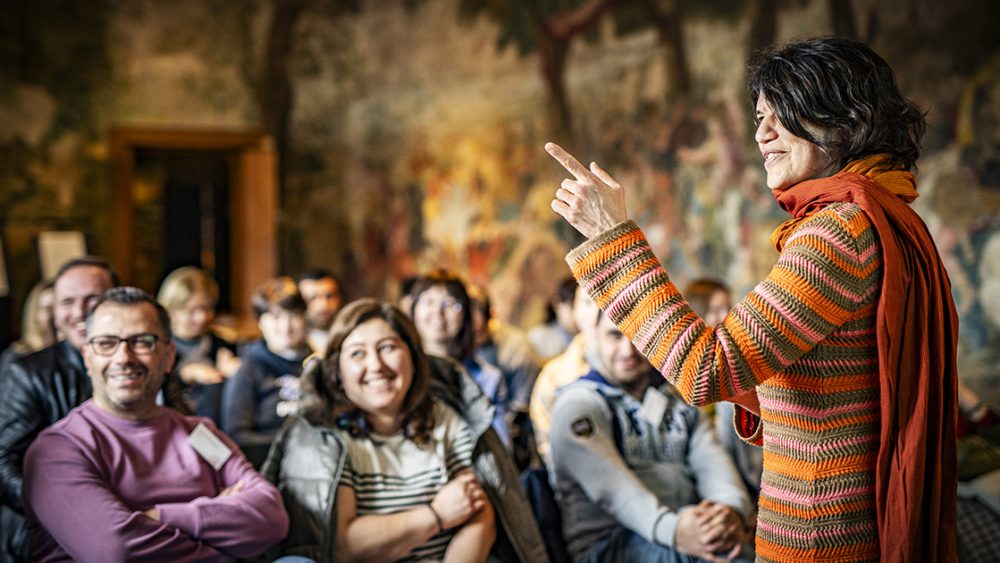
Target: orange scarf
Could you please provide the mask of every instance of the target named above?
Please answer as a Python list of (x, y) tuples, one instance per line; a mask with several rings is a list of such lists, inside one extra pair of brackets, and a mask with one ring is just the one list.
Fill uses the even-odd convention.
[(881, 422), (880, 443), (876, 469), (876, 508), (882, 561), (954, 561), (956, 557), (956, 510), (957, 464), (956, 458), (957, 378), (956, 358), (958, 321), (948, 277), (926, 225), (907, 204), (917, 197), (912, 173), (886, 169), (884, 154), (854, 162), (832, 177), (801, 182), (777, 196), (779, 204), (793, 216), (776, 230), (771, 239), (779, 250), (787, 238), (807, 216), (835, 202), (853, 202), (861, 207), (877, 231), (883, 259), (883, 277), (877, 312), (877, 333)]
[[(919, 195), (915, 187), (915, 178), (913, 174), (907, 171), (889, 169), (885, 166), (886, 158), (884, 154), (870, 156), (847, 165), (841, 172), (857, 173), (865, 176), (886, 189), (907, 203), (914, 201)], [(794, 216), (780, 225), (772, 234), (770, 238), (771, 242), (779, 252), (788, 236), (797, 229), (798, 225), (816, 210), (808, 209), (800, 216)], [(794, 190), (794, 187), (787, 191)]]

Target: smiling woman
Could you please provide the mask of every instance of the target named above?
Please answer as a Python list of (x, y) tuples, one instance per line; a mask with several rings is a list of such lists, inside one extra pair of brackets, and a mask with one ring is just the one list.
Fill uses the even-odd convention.
[(755, 555), (763, 561), (868, 560), (955, 560), (956, 461), (955, 456), (957, 319), (946, 272), (925, 225), (907, 204), (917, 197), (914, 169), (925, 124), (923, 113), (899, 92), (891, 67), (866, 45), (839, 37), (794, 42), (763, 54), (749, 71), (748, 87), (758, 124), (755, 138), (764, 160), (768, 187), (791, 217), (771, 237), (780, 257), (771, 272), (713, 328), (692, 310), (657, 260), (636, 224), (628, 220), (623, 188), (595, 163), (588, 168), (552, 142), (545, 148), (573, 177), (562, 181), (551, 207), (589, 239), (567, 258), (580, 284), (691, 404), (701, 405), (726, 400), (737, 404), (734, 422), (743, 439), (764, 448)]
[(829, 176), (837, 171), (833, 156), (814, 143), (793, 134), (786, 129), (777, 118), (762, 92), (759, 96), (756, 106), (756, 118), (758, 125), (755, 137), (764, 160), (764, 167), (767, 173), (767, 186), (776, 196), (788, 188), (802, 181)]
[[(265, 471), (273, 467), (288, 468), (296, 476), (284, 482), (293, 529), (312, 530), (311, 543), (321, 543), (311, 555), (319, 561), (422, 559), (484, 561), (492, 546), (496, 533), (493, 507), (472, 468), (473, 441), (469, 426), (454, 410), (430, 396), (430, 365), (420, 346), (420, 337), (408, 317), (394, 307), (371, 300), (359, 300), (345, 307), (335, 319), (324, 361), (313, 361), (305, 371), (303, 416), (285, 431), (269, 457)], [(290, 537), (287, 544), (299, 554), (300, 537)], [(306, 439), (318, 432), (323, 435), (320, 448)], [(331, 482), (332, 495), (316, 489), (320, 482)], [(300, 487), (302, 471), (310, 472), (307, 486)], [(316, 507), (332, 500), (334, 505), (323, 510)], [(314, 537), (318, 529), (335, 531)], [(329, 518), (317, 526), (316, 518)], [(312, 423), (329, 421), (318, 428)]]

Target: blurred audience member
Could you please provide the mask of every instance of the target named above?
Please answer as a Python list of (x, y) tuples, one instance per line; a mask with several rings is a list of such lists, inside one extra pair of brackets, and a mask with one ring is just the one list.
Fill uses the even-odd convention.
[(493, 316), (493, 311), (490, 299), (485, 288), (471, 284), (468, 289), (471, 303), (475, 350), (485, 361), (500, 368), (508, 385), (509, 403), (512, 408), (526, 410), (530, 399), (531, 390), (540, 368), (538, 358), (525, 332), (521, 329)]
[(252, 305), (263, 339), (248, 344), (241, 352), (241, 367), (225, 385), (222, 407), (222, 429), (238, 443), (255, 467), (261, 467), (271, 442), (286, 417), (296, 413), (299, 396), (299, 377), (303, 361), (310, 351), (306, 339), (305, 304), (293, 279), (285, 276), (268, 280), (257, 288), (252, 297)]
[(707, 325), (714, 327), (720, 323), (730, 311), (732, 304), (731, 292), (727, 286), (718, 280), (707, 278), (700, 278), (689, 283), (685, 294), (693, 310), (700, 315)]
[(958, 561), (993, 561), (1000, 552), (1000, 416), (973, 391), (963, 384), (961, 377), (958, 382), (958, 395), (959, 411), (957, 431), (957, 466), (959, 482), (958, 486), (957, 515)]
[(471, 284), (469, 291), (472, 307), (472, 315), (476, 353), (487, 363), (497, 366), (502, 373), (508, 389), (507, 422), (512, 434), (511, 439), (516, 461), (519, 468), (526, 468), (536, 456), (528, 413), (531, 392), (540, 369), (540, 363), (525, 332), (519, 328), (494, 317), (491, 302), (485, 288)]
[(22, 499), (22, 471), (25, 452), (42, 430), (66, 416), (70, 410), (92, 397), (92, 387), (80, 353), (87, 340), (85, 320), (90, 308), (105, 291), (118, 284), (117, 274), (108, 262), (99, 257), (83, 257), (69, 261), (61, 267), (54, 280), (54, 323), (65, 339), (39, 351), (11, 362), (0, 376), (0, 484), (3, 490), (3, 505), (0, 509), (0, 534), (2, 538), (0, 559), (27, 560), (27, 535), (24, 523)]
[(206, 272), (196, 267), (182, 267), (170, 273), (161, 284), (157, 300), (170, 314), (173, 340), (177, 353), (177, 360), (173, 373), (181, 382), (185, 399), (194, 414), (212, 419), (216, 424), (220, 423), (223, 382), (235, 374), (240, 365), (234, 346), (211, 331), (219, 295), (218, 283)]
[(397, 307), (409, 317), (412, 313), (412, 307), (413, 303), (412, 292), (415, 283), (420, 279), (419, 276), (407, 276), (400, 281), (400, 293)]
[(323, 355), (327, 341), (329, 330), (342, 303), (342, 288), (339, 279), (329, 271), (323, 270), (311, 270), (300, 276), (298, 282), (298, 288), (301, 295), (306, 304), (305, 318), (308, 329), (308, 343), (314, 353)]
[[(715, 428), (720, 442), (733, 460), (745, 483), (755, 500), (759, 494), (763, 467), (763, 448), (744, 442), (738, 435), (733, 420), (735, 412), (733, 402), (721, 401), (714, 405)], [(687, 287), (684, 293), (692, 309), (711, 327), (718, 325), (728, 314), (732, 304), (731, 293), (726, 285), (714, 279), (703, 278), (692, 281)]]
[(493, 425), (501, 439), (509, 446), (511, 439), (507, 418), (509, 396), (505, 378), (498, 367), (485, 361), (475, 350), (475, 328), (472, 318), (471, 300), (464, 283), (455, 275), (443, 270), (437, 270), (418, 280), (411, 291), (412, 301), (412, 317), (422, 340), (424, 350), (427, 354), (450, 358), (459, 361), (478, 384), (495, 408)]
[(54, 294), (53, 283), (44, 280), (37, 283), (29, 293), (24, 303), (21, 321), (21, 332), (20, 339), (12, 343), (0, 357), (0, 373), (1, 375), (10, 362), (47, 347), (55, 343), (56, 339), (56, 331), (53, 320)]
[[(1000, 416), (975, 393), (959, 379), (958, 388), (959, 415), (958, 419), (957, 436), (958, 471), (960, 481), (967, 481), (1000, 469)], [(1000, 500), (1000, 489), (993, 491)]]
[(533, 327), (529, 330), (527, 335), (537, 354), (542, 361), (547, 361), (560, 354), (568, 347), (573, 337), (578, 331), (573, 316), (573, 304), (578, 283), (572, 276), (567, 276), (559, 285), (555, 294), (551, 296), (547, 304), (546, 318), (544, 324)]
[(591, 370), (591, 365), (597, 365), (587, 358), (588, 350), (594, 350), (593, 335), (594, 322), (600, 309), (582, 288), (576, 287), (573, 308), (574, 323), (579, 329), (567, 349), (544, 365), (536, 380), (530, 399), (529, 410), (537, 452), (545, 464), (551, 468), (551, 460), (549, 454), (549, 432), (551, 428), (551, 412), (558, 389), (580, 378)]

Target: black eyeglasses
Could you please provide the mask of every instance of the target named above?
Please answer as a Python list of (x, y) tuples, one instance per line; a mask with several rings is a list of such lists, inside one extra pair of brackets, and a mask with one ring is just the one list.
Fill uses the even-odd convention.
[(98, 336), (91, 338), (88, 342), (94, 353), (103, 356), (110, 356), (114, 354), (122, 342), (125, 342), (129, 350), (136, 355), (147, 355), (153, 353), (156, 349), (159, 338), (156, 334), (145, 333), (126, 338), (122, 338), (115, 336)]

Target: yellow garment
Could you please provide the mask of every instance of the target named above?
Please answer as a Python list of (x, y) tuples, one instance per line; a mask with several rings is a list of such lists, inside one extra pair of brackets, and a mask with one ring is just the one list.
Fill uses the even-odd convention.
[(529, 404), (529, 412), (535, 435), (537, 450), (546, 465), (551, 466), (549, 435), (551, 428), (551, 413), (557, 390), (587, 374), (590, 369), (584, 355), (584, 339), (582, 334), (577, 334), (563, 353), (555, 357), (544, 365), (535, 382)]
[(916, 189), (914, 175), (909, 171), (889, 169), (887, 163), (888, 157), (884, 154), (873, 155), (850, 163), (841, 171), (862, 174), (888, 190), (908, 203), (914, 201), (919, 195)]

